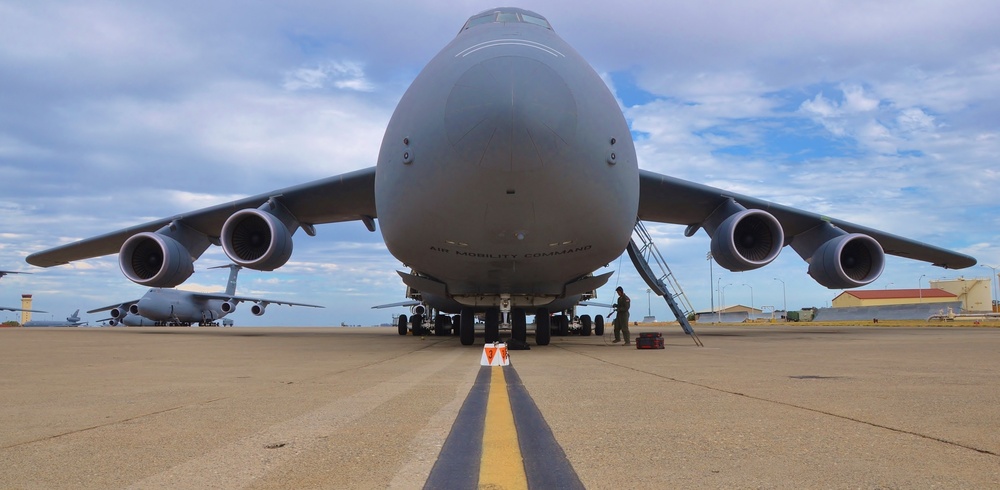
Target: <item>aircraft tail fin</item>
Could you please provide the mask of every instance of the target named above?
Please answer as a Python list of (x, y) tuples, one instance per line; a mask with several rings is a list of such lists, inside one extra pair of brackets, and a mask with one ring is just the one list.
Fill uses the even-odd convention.
[(237, 264), (230, 264), (229, 267), (231, 272), (228, 281), (227, 285), (226, 294), (235, 295), (236, 291), (237, 282), (237, 278), (239, 271), (242, 267)]
[(232, 296), (236, 293), (237, 278), (239, 270), (243, 267), (235, 263), (221, 266), (211, 267), (209, 268), (212, 269), (229, 268), (231, 272), (228, 281), (226, 290), (224, 294)]

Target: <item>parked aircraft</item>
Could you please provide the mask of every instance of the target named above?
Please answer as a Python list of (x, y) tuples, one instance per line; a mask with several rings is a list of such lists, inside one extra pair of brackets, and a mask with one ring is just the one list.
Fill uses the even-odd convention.
[(411, 299), (420, 301), (443, 328), (449, 320), (443, 313), (457, 313), (462, 344), (474, 343), (474, 314), (484, 314), (486, 341), (498, 339), (501, 319), (509, 318), (513, 339), (526, 340), (527, 314), (534, 314), (536, 343), (548, 344), (550, 313), (567, 311), (609, 280), (611, 273), (595, 276), (593, 272), (623, 254), (638, 220), (684, 225), (688, 237), (703, 229), (711, 238), (712, 257), (728, 271), (747, 271), (769, 264), (787, 244), (808, 263), (808, 273), (825, 288), (842, 289), (868, 285), (881, 275), (887, 253), (947, 268), (965, 268), (977, 263), (973, 257), (841, 220), (639, 169), (630, 129), (613, 94), (592, 67), (556, 34), (543, 16), (518, 8), (497, 8), (472, 16), (448, 45), (428, 63), (401, 98), (387, 126), (375, 166), (135, 226), (32, 254), (26, 262), (43, 268), (118, 252), (123, 275), (141, 285), (173, 288), (191, 276), (194, 261), (212, 244), (219, 244), (234, 263), (258, 270), (273, 270), (285, 264), (292, 252), (292, 235), (299, 229), (314, 237), (317, 224), (360, 220), (373, 233), (377, 218), (388, 250), (411, 270), (399, 273)]
[(250, 312), (257, 316), (263, 315), (267, 306), (273, 304), (322, 308), (322, 306), (236, 295), (237, 276), (242, 266), (234, 264), (212, 268), (230, 268), (230, 274), (225, 293), (202, 293), (166, 288), (151, 288), (139, 299), (87, 311), (93, 313), (110, 310), (110, 322), (112, 326), (120, 324), (131, 326), (162, 325), (174, 325), (189, 326), (195, 323), (202, 325), (217, 325), (217, 321), (233, 311), (240, 302), (254, 302)]
[(87, 322), (83, 322), (79, 316), (79, 308), (74, 313), (67, 317), (65, 321), (45, 320), (32, 320), (27, 322), (22, 325), (24, 327), (70, 327), (83, 326), (87, 325)]
[[(38, 313), (48, 313), (45, 311), (40, 310), (20, 309), (22, 308), (8, 307), (0, 306), (0, 311), (24, 311)], [(1, 278), (8, 274), (21, 274), (24, 272), (8, 271), (4, 271), (0, 270), (0, 278)]]

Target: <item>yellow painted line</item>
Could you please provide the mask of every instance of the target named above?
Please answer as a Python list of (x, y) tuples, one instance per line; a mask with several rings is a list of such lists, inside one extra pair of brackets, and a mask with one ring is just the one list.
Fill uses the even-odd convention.
[(479, 477), (479, 488), (527, 489), (528, 485), (507, 388), (503, 367), (493, 366), (486, 412)]

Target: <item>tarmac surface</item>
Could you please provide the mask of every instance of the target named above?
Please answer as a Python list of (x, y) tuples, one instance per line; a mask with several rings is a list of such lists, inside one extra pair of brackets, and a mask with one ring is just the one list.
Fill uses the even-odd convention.
[[(481, 347), (462, 347), (457, 337), (402, 337), (392, 328), (0, 328), (0, 488), (422, 488), (480, 371)], [(633, 333), (656, 330), (667, 336), (664, 350), (638, 350), (610, 343), (610, 337), (553, 337), (551, 346), (511, 352), (511, 364), (585, 488), (1000, 488), (1000, 328), (825, 327), (812, 325), (698, 326), (705, 347), (697, 347), (675, 327), (633, 328)]]

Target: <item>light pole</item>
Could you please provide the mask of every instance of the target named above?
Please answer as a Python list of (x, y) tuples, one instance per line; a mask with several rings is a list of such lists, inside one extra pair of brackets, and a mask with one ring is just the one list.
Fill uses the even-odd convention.
[(724, 308), (725, 302), (725, 295), (724, 297), (725, 288), (734, 284), (730, 283), (722, 287), (720, 294), (720, 319), (721, 317), (721, 312)]
[[(711, 281), (714, 280), (714, 274), (712, 262), (713, 262), (713, 257), (711, 251), (706, 254), (706, 258), (710, 265), (710, 289), (711, 287)], [(710, 311), (715, 311), (714, 302), (715, 294), (712, 292), (710, 301), (711, 307)]]
[(719, 294), (720, 301), (720, 305), (718, 310), (717, 311), (717, 315), (718, 323), (721, 323), (722, 295), (721, 297), (721, 275), (719, 279), (718, 277), (717, 284), (716, 293)]
[(650, 292), (651, 294), (651, 289), (647, 288), (647, 303), (648, 307), (647, 316), (652, 316), (651, 313), (651, 299)]
[(786, 295), (785, 282), (782, 280), (778, 278), (774, 278), (774, 280), (780, 281), (782, 283), (783, 297), (783, 306), (784, 316), (787, 322), (787, 306)]
[[(993, 274), (990, 283), (990, 287), (992, 291), (991, 298), (992, 303), (991, 306), (991, 312), (994, 311), (998, 301), (997, 298), (997, 289), (1000, 289), (1000, 279), (997, 272), (1000, 266), (996, 267), (991, 266), (982, 264), (979, 264), (980, 266), (988, 268), (992, 270)], [(999, 287), (994, 290), (993, 285), (995, 279)]]
[(918, 279), (918, 288), (919, 298), (918, 302), (922, 304), (922, 279), (927, 276), (926, 275), (927, 274), (921, 275)]
[(750, 309), (751, 307), (750, 316), (750, 320), (753, 321), (754, 319), (754, 301), (753, 290), (752, 286), (749, 285), (745, 283), (741, 285), (748, 287), (750, 289), (751, 297), (751, 302)]

